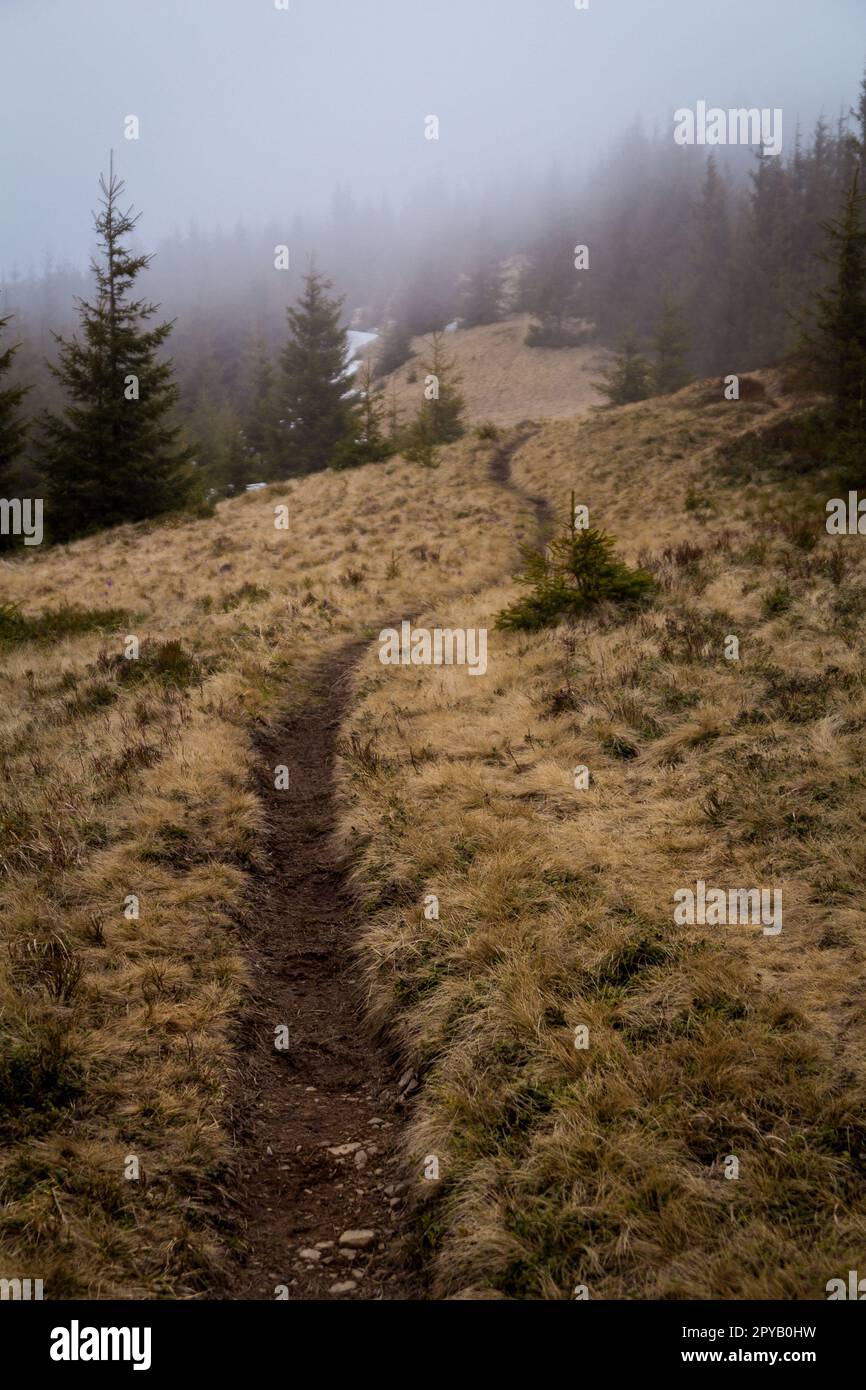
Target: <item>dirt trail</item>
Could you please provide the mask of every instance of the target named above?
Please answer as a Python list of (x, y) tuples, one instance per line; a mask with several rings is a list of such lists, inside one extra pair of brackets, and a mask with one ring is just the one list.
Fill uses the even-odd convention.
[[(393, 1188), (406, 1181), (394, 1144), (399, 1120), (395, 1069), (366, 1032), (354, 956), (358, 927), (330, 841), (334, 818), (333, 768), (340, 718), (346, 701), (349, 674), (365, 645), (352, 643), (313, 671), (307, 700), (260, 738), (260, 795), (268, 813), (266, 847), (273, 870), (259, 880), (252, 912), (254, 989), (241, 1111), (247, 1118), (242, 1139), (241, 1208), (249, 1254), (242, 1283), (234, 1298), (274, 1300), (276, 1287), (287, 1285), (289, 1300), (413, 1298), (412, 1280), (401, 1266), (399, 1224), (404, 1199)], [(346, 1231), (374, 1231), (374, 1239), (353, 1252), (338, 1244)], [(274, 769), (283, 764), (289, 769), (290, 789), (275, 790)], [(288, 1029), (288, 1049), (277, 1050), (274, 1029), (284, 1023)]]
[[(233, 1298), (272, 1300), (283, 1285), (290, 1300), (345, 1299), (408, 1299), (423, 1297), (419, 1279), (409, 1270), (402, 1219), (408, 1176), (403, 1169), (398, 1140), (412, 1079), (401, 1100), (395, 1064), (367, 1033), (354, 953), (359, 928), (332, 845), (336, 745), (352, 669), (366, 646), (359, 639), (313, 669), (306, 700), (259, 737), (259, 793), (267, 815), (265, 846), (272, 870), (257, 879), (251, 913), (253, 997), (243, 1050), (243, 1095), (237, 1102), (241, 1118), (240, 1205), (247, 1254), (242, 1280)], [(542, 536), (552, 519), (546, 499), (529, 496), (511, 480), (511, 458), (537, 429), (524, 424), (498, 445), (490, 465), (495, 481), (533, 503)], [(346, 1248), (339, 1240), (348, 1231), (375, 1233)], [(289, 789), (274, 788), (275, 768), (289, 768)], [(289, 1030), (285, 1051), (273, 1045), (280, 1024)]]
[(514, 430), (510, 437), (497, 444), (490, 466), (491, 475), (497, 483), (515, 493), (530, 503), (535, 511), (539, 530), (538, 544), (542, 543), (547, 537), (553, 525), (553, 511), (546, 498), (531, 494), (512, 480), (512, 462), (514, 455), (539, 431), (539, 426), (522, 421)]

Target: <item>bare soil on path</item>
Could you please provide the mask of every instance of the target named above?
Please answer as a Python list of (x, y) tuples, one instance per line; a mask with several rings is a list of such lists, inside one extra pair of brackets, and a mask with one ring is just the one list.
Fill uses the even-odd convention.
[[(399, 1143), (408, 1098), (416, 1086), (367, 1030), (355, 952), (360, 927), (333, 844), (334, 770), (341, 719), (349, 694), (351, 672), (366, 644), (357, 639), (313, 668), (305, 696), (279, 721), (259, 734), (259, 795), (266, 811), (265, 848), (269, 869), (256, 878), (251, 909), (253, 991), (241, 1045), (243, 1094), (238, 1095), (239, 1197), (246, 1263), (234, 1298), (272, 1300), (283, 1288), (289, 1300), (424, 1298), (422, 1279), (414, 1268), (407, 1218), (409, 1181)], [(523, 492), (511, 479), (511, 458), (537, 427), (525, 422), (496, 445), (490, 463), (491, 476), (506, 489)], [(551, 511), (543, 497), (531, 496), (542, 538), (551, 529)], [(275, 787), (276, 768), (288, 768), (289, 788)], [(287, 1047), (274, 1046), (280, 1026), (288, 1030)]]
[[(395, 1066), (366, 1029), (354, 954), (358, 926), (331, 843), (334, 809), (333, 772), (340, 718), (347, 696), (349, 674), (364, 645), (357, 641), (315, 668), (306, 700), (260, 737), (260, 796), (267, 810), (266, 847), (270, 869), (257, 882), (252, 910), (254, 982), (243, 1077), (240, 1198), (247, 1258), (236, 1298), (273, 1300), (283, 1285), (290, 1300), (347, 1299), (407, 1299), (417, 1295), (407, 1264), (400, 1231), (407, 1177), (395, 1148), (400, 1115)], [(288, 767), (289, 789), (275, 789), (275, 768)], [(275, 1029), (288, 1028), (288, 1047), (278, 1050)], [(361, 1232), (349, 1246), (339, 1240), (349, 1232)]]

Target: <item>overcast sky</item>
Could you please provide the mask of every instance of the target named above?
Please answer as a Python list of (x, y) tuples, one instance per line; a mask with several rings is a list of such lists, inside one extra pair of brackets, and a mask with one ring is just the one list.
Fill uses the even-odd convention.
[[(589, 0), (589, 10), (578, 11), (573, 0), (288, 0), (288, 11), (276, 9), (275, 0), (0, 0), (0, 187), (0, 271), (39, 269), (46, 254), (79, 264), (91, 246), (90, 215), (111, 145), (135, 206), (143, 211), (142, 238), (149, 245), (194, 221), (202, 231), (317, 210), (339, 184), (396, 200), (434, 174), (458, 187), (557, 161), (565, 171), (588, 164), (638, 115), (649, 130), (672, 128), (672, 111), (704, 99), (712, 105), (783, 108), (787, 149), (798, 118), (808, 127), (822, 109), (834, 121), (842, 104), (855, 101), (866, 53), (866, 0)], [(141, 121), (138, 141), (124, 139), (124, 119), (133, 114)], [(427, 115), (440, 118), (439, 141), (423, 138)]]

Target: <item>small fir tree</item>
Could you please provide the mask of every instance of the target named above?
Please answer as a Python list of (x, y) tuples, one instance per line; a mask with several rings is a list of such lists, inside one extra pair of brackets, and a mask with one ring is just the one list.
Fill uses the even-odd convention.
[(347, 333), (341, 322), (343, 299), (329, 296), (332, 283), (311, 267), (304, 278), (304, 288), (296, 306), (287, 310), (291, 334), (282, 356), (283, 377), (280, 393), (280, 470), (282, 476), (312, 472), (327, 467), (350, 429), (352, 408), (347, 396), (352, 383), (347, 368)]
[(463, 417), (464, 399), (458, 388), (460, 383), (453, 360), (446, 352), (442, 334), (435, 333), (430, 340), (429, 355), (422, 365), (424, 376), (424, 399), (408, 432), (404, 450), (407, 459), (429, 465), (433, 462), (433, 452), (437, 446), (457, 440), (464, 432)]
[(331, 461), (331, 466), (338, 469), (382, 461), (392, 452), (384, 428), (384, 389), (376, 383), (374, 368), (369, 358), (362, 365), (357, 375), (358, 385), (358, 398), (348, 434), (337, 448)]
[(667, 294), (663, 301), (662, 313), (652, 341), (655, 360), (651, 375), (652, 384), (656, 394), (667, 395), (678, 391), (691, 380), (686, 363), (689, 346), (689, 340), (679, 305)]
[(399, 369), (412, 357), (411, 336), (405, 324), (396, 319), (390, 321), (383, 336), (377, 358), (375, 371), (378, 377), (384, 377)]
[(2, 347), (2, 337), (12, 316), (0, 317), (0, 492), (4, 497), (8, 497), (13, 479), (14, 464), (24, 445), (27, 427), (20, 414), (20, 407), (29, 388), (25, 386), (3, 385), (3, 380), (10, 371), (18, 344)]
[(497, 322), (501, 316), (503, 288), (503, 279), (499, 266), (481, 258), (472, 271), (464, 276), (460, 300), (460, 311), (463, 327), (468, 328)]
[(531, 592), (498, 614), (496, 628), (511, 630), (536, 630), (581, 616), (599, 603), (606, 601), (633, 607), (647, 600), (655, 587), (652, 577), (642, 569), (631, 569), (616, 557), (613, 540), (598, 528), (577, 529), (575, 522), (575, 498), (572, 492), (570, 517), (561, 534), (543, 551), (525, 544), (520, 547), (525, 566), (517, 581), (531, 587)]
[(817, 297), (816, 330), (809, 340), (821, 381), (833, 398), (836, 427), (862, 432), (866, 423), (866, 230), (863, 225), (863, 198), (860, 192), (859, 167), (854, 173), (846, 202), (840, 219), (823, 224), (830, 243), (829, 249), (821, 258), (831, 269), (829, 283)]
[(130, 296), (138, 276), (152, 261), (148, 254), (135, 254), (123, 243), (138, 223), (138, 216), (117, 206), (125, 184), (114, 172), (112, 158), (109, 179), (100, 176), (101, 209), (94, 220), (102, 251), (91, 263), (97, 287), (93, 302), (78, 300), (82, 339), (54, 336), (59, 346), (59, 362), (50, 368), (71, 399), (63, 415), (47, 414), (43, 419), (46, 448), (44, 463), (52, 538), (62, 540), (102, 527), (157, 516), (182, 505), (192, 493), (191, 450), (180, 442), (180, 427), (171, 420), (179, 395), (170, 362), (158, 356), (173, 328), (172, 322), (148, 327), (159, 306)]
[(642, 354), (635, 336), (629, 335), (624, 339), (611, 364), (602, 374), (602, 380), (593, 384), (614, 405), (622, 405), (646, 399), (650, 394), (651, 367)]

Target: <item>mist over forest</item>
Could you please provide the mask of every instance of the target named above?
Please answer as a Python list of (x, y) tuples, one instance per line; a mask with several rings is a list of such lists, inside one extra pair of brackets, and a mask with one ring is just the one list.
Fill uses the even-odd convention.
[[(0, 304), (19, 347), (10, 373), (34, 419), (62, 405), (54, 334), (69, 335), (93, 281), (85, 263), (100, 175), (112, 148), (126, 203), (142, 214), (131, 245), (153, 257), (141, 287), (174, 327), (167, 345), (180, 389), (177, 412), (203, 475), (220, 487), (290, 472), (263, 449), (253, 417), (280, 417), (278, 357), (286, 337), (286, 307), (296, 300), (312, 263), (343, 300), (343, 324), (376, 335), (381, 368), (390, 371), (408, 357), (412, 337), (523, 313), (536, 316), (535, 344), (649, 342), (672, 305), (693, 375), (724, 371), (734, 349), (743, 370), (777, 358), (796, 345), (822, 279), (820, 221), (841, 205), (866, 114), (857, 68), (863, 17), (854, 3), (834, 6), (838, 31), (849, 35), (819, 67), (808, 7), (733, 4), (717, 26), (679, 2), (635, 7), (618, 0), (583, 11), (563, 4), (539, 14), (519, 1), (474, 4), (471, 25), (450, 2), (427, 12), (387, 1), (370, 9), (349, 4), (244, 7), (218, 0), (124, 16), (143, 45), (119, 53), (103, 3), (72, 19), (62, 6), (41, 6), (47, 60), (39, 81), (52, 93), (50, 120), (30, 82), (22, 111), (41, 111), (29, 136), (0, 145), (11, 200), (0, 233)], [(702, 90), (723, 108), (757, 103), (748, 68), (778, 50), (789, 57), (762, 71), (758, 106), (779, 110), (785, 120), (777, 155), (754, 144), (676, 144), (673, 111)], [(36, 11), (12, 4), (3, 19), (13, 96), (16, 54), (37, 37)], [(82, 67), (101, 79), (77, 100), (74, 149), (59, 117), (63, 92), (82, 79)], [(38, 483), (42, 445), (34, 427), (20, 462), (18, 488)], [(37, 184), (23, 150), (42, 135), (43, 173)], [(167, 97), (151, 117), (149, 83), (158, 80)], [(280, 64), (287, 76), (266, 89), (258, 78)], [(575, 272), (575, 251), (591, 247), (585, 266)], [(748, 14), (749, 53), (737, 38)], [(218, 83), (226, 84), (227, 104), (216, 101)]]

